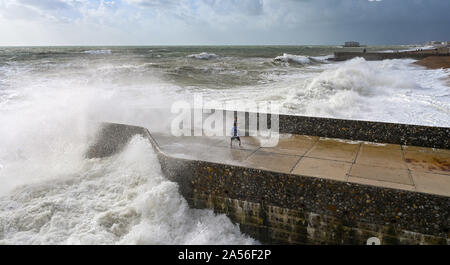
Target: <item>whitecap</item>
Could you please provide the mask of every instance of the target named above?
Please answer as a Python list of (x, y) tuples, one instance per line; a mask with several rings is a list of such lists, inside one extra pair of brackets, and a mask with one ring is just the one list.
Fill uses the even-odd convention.
[(215, 59), (218, 57), (216, 54), (212, 53), (202, 52), (203, 53), (196, 54), (192, 54), (188, 56), (190, 58), (206, 60)]
[(297, 55), (293, 55), (285, 53), (281, 56), (277, 56), (274, 60), (276, 62), (293, 63), (291, 62), (303, 65), (309, 64), (311, 63), (311, 59), (309, 57), (305, 56)]

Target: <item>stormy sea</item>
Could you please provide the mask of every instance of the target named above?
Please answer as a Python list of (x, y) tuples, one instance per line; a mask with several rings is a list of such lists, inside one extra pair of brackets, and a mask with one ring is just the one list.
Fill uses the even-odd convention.
[[(186, 100), (199, 93), (207, 101), (226, 103), (234, 110), (249, 110), (245, 102), (273, 102), (278, 104), (280, 113), (287, 114), (450, 127), (450, 103), (449, 70), (430, 70), (415, 64), (413, 59), (370, 61), (358, 58), (343, 62), (332, 62), (333, 53), (344, 49), (339, 46), (199, 46), (192, 47), (171, 46), (159, 47), (1, 47), (0, 53), (0, 244), (258, 244), (259, 242), (240, 232), (238, 225), (234, 224), (224, 215), (215, 214), (212, 210), (191, 209), (178, 191), (178, 186), (164, 177), (150, 143), (139, 137), (134, 137), (121, 152), (111, 157), (89, 159), (85, 157), (86, 150), (93, 141), (99, 121), (131, 123), (149, 127), (158, 125), (148, 123), (143, 112), (158, 108), (166, 108), (178, 100)], [(367, 51), (394, 51), (415, 48), (408, 46), (368, 46)], [(361, 48), (344, 48), (349, 51), (360, 51)]]

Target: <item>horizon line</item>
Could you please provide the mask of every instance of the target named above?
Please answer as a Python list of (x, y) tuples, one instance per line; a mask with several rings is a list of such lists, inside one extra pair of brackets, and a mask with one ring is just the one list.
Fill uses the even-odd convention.
[[(57, 44), (52, 44), (28, 45), (24, 45), (20, 44), (14, 45), (0, 45), (0, 47), (4, 48), (11, 47), (139, 47), (162, 46), (185, 46), (199, 47), (214, 46), (345, 46), (342, 42), (341, 44), (94, 44), (90, 45), (84, 44), (65, 44), (61, 45)], [(397, 46), (420, 45), (426, 45), (426, 43), (413, 43), (393, 44), (389, 44), (361, 44), (361, 47), (366, 46)], [(357, 46), (353, 48), (358, 48)]]

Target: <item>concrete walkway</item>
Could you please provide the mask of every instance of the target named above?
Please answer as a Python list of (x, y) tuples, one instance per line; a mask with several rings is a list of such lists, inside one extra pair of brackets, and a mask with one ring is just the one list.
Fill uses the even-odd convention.
[(238, 147), (238, 142), (233, 142), (233, 148), (230, 148), (230, 137), (176, 137), (156, 133), (152, 134), (162, 150), (172, 156), (255, 168), (278, 172), (323, 178), (346, 182), (350, 182), (441, 195), (450, 197), (450, 150), (388, 144), (382, 144), (323, 138), (314, 136), (298, 135), (281, 135), (278, 146), (270, 148), (265, 148), (260, 146), (258, 138), (252, 137), (241, 137), (243, 143), (242, 147)]

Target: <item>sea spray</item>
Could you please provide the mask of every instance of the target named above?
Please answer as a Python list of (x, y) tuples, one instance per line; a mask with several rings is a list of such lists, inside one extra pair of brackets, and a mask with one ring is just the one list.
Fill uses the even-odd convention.
[[(163, 81), (157, 69), (144, 62), (115, 56), (114, 52), (105, 57), (84, 56), (77, 52), (56, 52), (52, 58), (50, 51), (44, 54), (29, 48), (11, 51), (21, 59), (9, 63), (0, 69), (0, 90), (3, 96), (0, 103), (0, 181), (0, 243), (5, 244), (246, 244), (257, 242), (245, 235), (224, 215), (216, 215), (212, 211), (190, 209), (178, 191), (177, 185), (165, 179), (149, 143), (143, 138), (134, 138), (123, 152), (112, 157), (101, 159), (87, 159), (84, 154), (95, 139), (98, 122), (107, 121), (150, 125), (142, 108), (151, 112), (151, 108), (170, 105), (165, 97), (179, 87)], [(154, 130), (163, 127), (163, 118), (150, 124)]]
[(185, 200), (179, 193), (177, 184), (169, 181), (163, 176), (156, 156), (149, 142), (140, 136), (135, 136), (121, 153), (104, 159), (84, 159), (80, 170), (64, 176), (56, 176), (55, 180), (42, 182), (17, 188), (11, 194), (0, 198), (0, 243), (7, 244), (253, 244), (258, 242), (241, 234), (238, 226), (233, 224), (226, 216), (214, 214), (212, 210), (204, 210), (190, 209)]
[(412, 64), (415, 60), (389, 60), (369, 62), (361, 58), (356, 58), (346, 62), (323, 65), (321, 72), (304, 77), (300, 76), (300, 82), (295, 78), (286, 81), (285, 86), (293, 84), (286, 97), (279, 102), (286, 108), (284, 112), (315, 116), (395, 122), (444, 126), (448, 126), (448, 115), (450, 111), (448, 88), (445, 84), (444, 79), (449, 74), (444, 70), (425, 70)]

